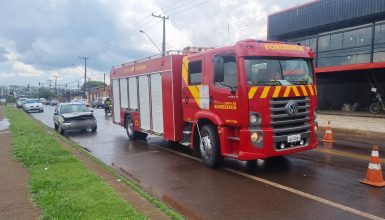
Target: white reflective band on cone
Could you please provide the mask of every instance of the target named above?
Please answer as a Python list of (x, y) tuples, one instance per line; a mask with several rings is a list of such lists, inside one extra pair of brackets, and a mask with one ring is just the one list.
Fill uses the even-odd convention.
[(332, 131), (330, 130), (326, 130), (325, 134), (326, 133), (332, 133)]
[(381, 168), (380, 164), (377, 164), (369, 163), (368, 169), (377, 170), (381, 170)]
[(379, 157), (379, 152), (377, 151), (372, 151), (372, 152), (371, 156), (374, 157)]

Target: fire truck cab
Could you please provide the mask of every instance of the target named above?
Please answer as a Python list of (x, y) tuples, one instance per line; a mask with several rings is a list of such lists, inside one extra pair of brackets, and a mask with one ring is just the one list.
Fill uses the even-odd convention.
[(311, 49), (303, 46), (270, 41), (242, 40), (231, 46), (213, 49), (189, 55), (171, 55), (130, 63), (111, 70), (114, 104), (114, 121), (125, 127), (130, 138), (134, 139), (145, 133), (159, 134), (168, 140), (190, 146), (200, 153), (204, 163), (209, 167), (219, 166), (224, 156), (239, 160), (253, 160), (289, 154), (315, 148), (317, 144), (317, 124), (316, 119), (317, 93), (313, 62), (314, 55)]

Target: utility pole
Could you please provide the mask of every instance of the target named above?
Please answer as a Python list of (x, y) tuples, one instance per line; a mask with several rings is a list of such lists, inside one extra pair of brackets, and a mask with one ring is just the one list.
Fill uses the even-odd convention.
[(52, 87), (52, 80), (47, 80), (49, 85), (50, 91)]
[(80, 59), (84, 59), (85, 65), (84, 81), (84, 87), (83, 89), (85, 98), (87, 98), (86, 93), (86, 81), (87, 67), (87, 59), (90, 59), (87, 57), (77, 57)]
[(54, 75), (56, 76), (51, 76), (55, 78), (55, 92), (56, 96), (58, 96), (57, 87), (57, 81), (58, 75)]
[(103, 90), (105, 94), (106, 87), (105, 80), (106, 74), (104, 72), (104, 90)]
[(162, 56), (165, 56), (166, 47), (165, 43), (166, 44), (165, 25), (165, 20), (167, 19), (168, 21), (169, 17), (167, 16), (155, 15), (153, 12), (152, 15), (153, 17), (157, 17), (163, 19), (163, 35), (162, 50)]

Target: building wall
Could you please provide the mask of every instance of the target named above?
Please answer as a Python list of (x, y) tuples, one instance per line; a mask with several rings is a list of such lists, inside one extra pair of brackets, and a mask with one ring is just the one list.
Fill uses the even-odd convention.
[[(315, 61), (318, 83), (319, 109), (331, 109), (338, 110), (346, 104), (358, 103), (360, 110), (367, 110), (375, 94), (370, 91), (372, 81), (379, 90), (384, 95), (385, 83), (385, 0), (321, 0), (310, 2), (302, 6), (273, 14), (268, 17), (268, 39), (291, 42), (309, 46), (315, 51), (316, 56)], [(376, 64), (371, 66), (368, 64)]]
[(273, 14), (268, 17), (268, 39), (291, 38), (303, 35), (303, 33), (313, 33), (322, 32), (326, 30), (335, 29), (368, 23), (380, 17), (385, 18), (385, 0), (322, 0), (311, 2), (302, 6)]

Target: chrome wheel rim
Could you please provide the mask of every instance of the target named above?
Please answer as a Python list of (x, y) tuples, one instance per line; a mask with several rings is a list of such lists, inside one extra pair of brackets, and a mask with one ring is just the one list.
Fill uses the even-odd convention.
[(133, 131), (133, 125), (132, 121), (130, 121), (127, 127), (127, 131), (129, 135), (132, 135)]
[(203, 158), (203, 159), (207, 161), (211, 159), (212, 155), (212, 146), (211, 141), (209, 137), (210, 136), (204, 136), (206, 137), (202, 137), (200, 143), (200, 148), (201, 154)]

